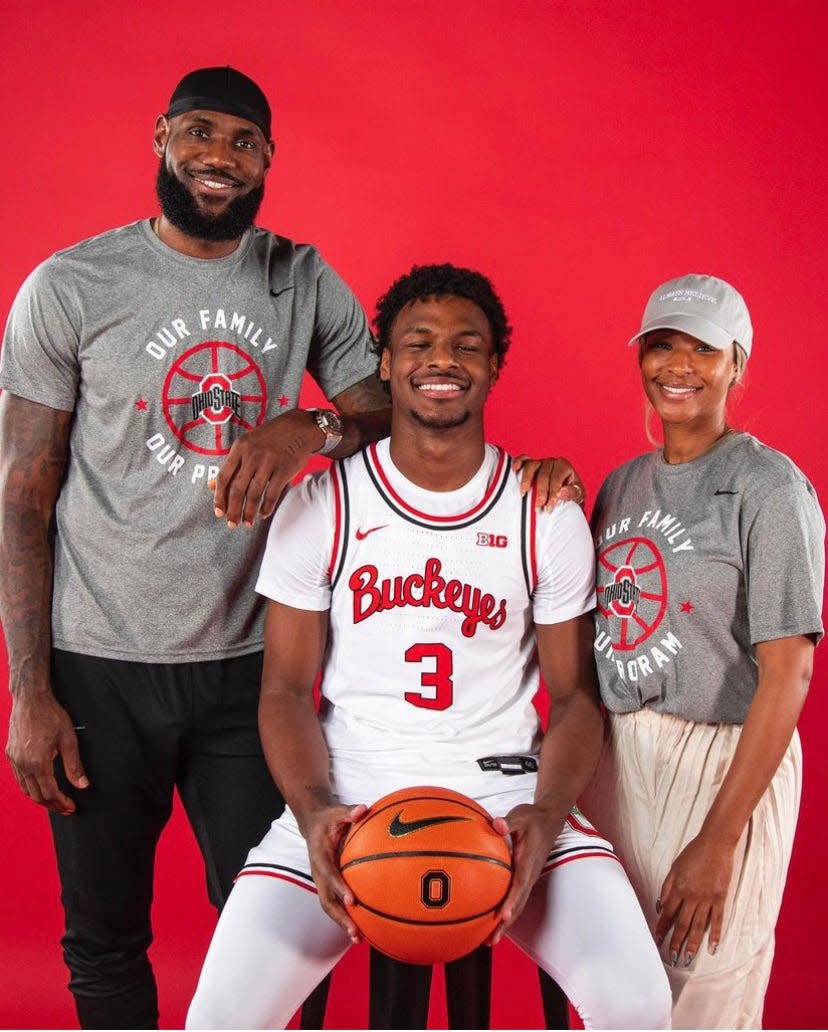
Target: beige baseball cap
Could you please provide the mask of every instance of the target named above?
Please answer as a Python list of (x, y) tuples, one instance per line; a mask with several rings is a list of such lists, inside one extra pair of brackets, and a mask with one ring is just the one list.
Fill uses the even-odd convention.
[(664, 283), (652, 293), (643, 314), (641, 328), (628, 344), (634, 344), (645, 334), (657, 329), (670, 329), (685, 333), (720, 350), (728, 348), (734, 341), (740, 345), (748, 357), (751, 352), (753, 331), (748, 310), (743, 298), (730, 284), (713, 276), (698, 274), (687, 274)]

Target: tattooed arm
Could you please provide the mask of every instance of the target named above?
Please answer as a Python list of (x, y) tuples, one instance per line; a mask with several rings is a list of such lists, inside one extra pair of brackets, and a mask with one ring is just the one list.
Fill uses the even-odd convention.
[[(224, 518), (232, 528), (242, 521), (247, 526), (252, 525), (258, 515), (265, 518), (271, 515), (285, 487), (323, 445), (326, 438), (307, 410), (295, 409), (265, 423), (235, 441), (215, 483), (214, 505), (217, 518)], [(342, 417), (344, 434), (340, 445), (330, 454), (330, 458), (344, 458), (370, 442), (388, 436), (390, 429), (390, 401), (378, 378), (372, 374), (330, 399)]]
[(0, 399), (0, 613), (9, 655), (9, 682), (13, 700), (6, 752), (21, 790), (36, 802), (57, 813), (73, 813), (76, 804), (59, 789), (54, 775), (54, 759), (60, 754), (69, 781), (79, 789), (87, 785), (71, 720), (52, 694), (50, 683), (52, 560), (49, 529), (68, 454), (68, 435), (73, 413), (53, 409), (5, 392)]

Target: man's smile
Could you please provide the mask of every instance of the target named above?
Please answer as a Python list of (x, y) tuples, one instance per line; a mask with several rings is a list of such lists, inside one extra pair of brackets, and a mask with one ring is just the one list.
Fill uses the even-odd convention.
[(224, 192), (238, 188), (243, 184), (233, 177), (217, 175), (213, 172), (189, 172), (186, 174), (203, 186), (211, 190), (215, 190)]
[(419, 392), (441, 394), (445, 395), (458, 393), (466, 390), (466, 386), (455, 380), (449, 380), (442, 379), (438, 380), (428, 380), (415, 383), (414, 386)]

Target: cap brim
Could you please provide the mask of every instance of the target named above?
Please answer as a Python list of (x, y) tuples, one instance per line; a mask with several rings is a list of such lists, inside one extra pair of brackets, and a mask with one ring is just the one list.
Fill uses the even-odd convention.
[(639, 341), (642, 336), (656, 330), (673, 330), (685, 333), (707, 344), (720, 350), (725, 350), (735, 341), (729, 332), (712, 322), (699, 316), (689, 315), (685, 313), (677, 313), (664, 315), (644, 324), (639, 332), (628, 342), (629, 346)]

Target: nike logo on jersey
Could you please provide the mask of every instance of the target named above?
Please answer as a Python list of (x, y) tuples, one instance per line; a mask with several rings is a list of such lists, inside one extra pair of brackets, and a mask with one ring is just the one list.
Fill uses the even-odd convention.
[(389, 525), (379, 525), (367, 529), (364, 531), (357, 529), (355, 535), (357, 540), (361, 541), (368, 537), (371, 533), (385, 528)]
[(453, 822), (469, 820), (471, 818), (455, 816), (440, 816), (420, 819), (408, 822), (401, 820), (402, 809), (395, 816), (389, 825), (388, 832), (393, 837), (403, 837), (419, 830), (432, 826)]
[(732, 490), (722, 490), (718, 489), (714, 492), (714, 496), (727, 495), (735, 495), (739, 492)]

